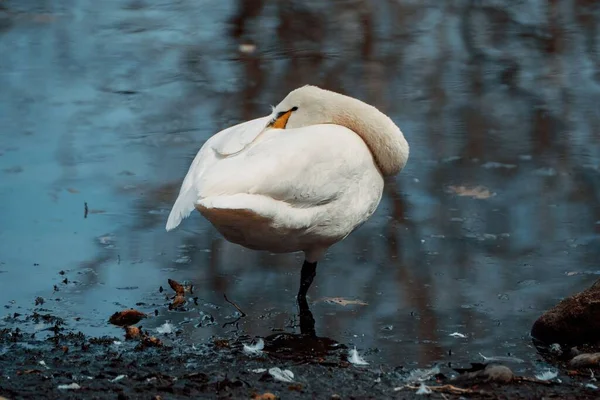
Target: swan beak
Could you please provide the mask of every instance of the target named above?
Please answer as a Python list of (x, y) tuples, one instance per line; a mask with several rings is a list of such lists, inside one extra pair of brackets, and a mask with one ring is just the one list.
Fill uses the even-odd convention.
[(267, 126), (268, 128), (277, 129), (285, 129), (286, 126), (289, 118), (294, 110), (295, 109), (291, 109), (285, 112), (280, 112), (272, 122)]

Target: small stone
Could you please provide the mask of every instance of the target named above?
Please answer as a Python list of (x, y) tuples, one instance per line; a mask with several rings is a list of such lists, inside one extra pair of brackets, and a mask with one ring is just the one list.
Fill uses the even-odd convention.
[(571, 367), (576, 368), (584, 368), (595, 367), (600, 365), (600, 353), (586, 353), (575, 356), (569, 363)]
[(486, 378), (487, 381), (500, 382), (506, 383), (510, 382), (514, 379), (514, 375), (511, 369), (505, 366), (501, 365), (488, 365), (484, 370), (482, 375)]
[(514, 379), (514, 375), (511, 369), (503, 365), (495, 364), (489, 364), (482, 369), (478, 367), (476, 371), (463, 373), (454, 379), (456, 381), (479, 382), (483, 381), (488, 382), (501, 382), (503, 383), (510, 382)]

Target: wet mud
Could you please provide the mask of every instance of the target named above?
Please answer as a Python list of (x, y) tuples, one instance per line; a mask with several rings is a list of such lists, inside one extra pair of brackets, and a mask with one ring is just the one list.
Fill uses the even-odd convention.
[(281, 332), (263, 338), (254, 338), (235, 332), (191, 346), (180, 338), (181, 331), (169, 325), (149, 345), (142, 327), (143, 338), (122, 336), (93, 338), (71, 331), (62, 320), (49, 314), (33, 314), (28, 316), (14, 316), (15, 320), (21, 318), (44, 324), (50, 333), (45, 340), (36, 339), (36, 335), (17, 328), (0, 330), (0, 374), (0, 395), (7, 399), (52, 398), (150, 398), (154, 399), (187, 398), (331, 398), (375, 399), (380, 398), (422, 398), (421, 390), (427, 390), (445, 398), (499, 398), (524, 399), (550, 397), (577, 399), (597, 399), (592, 370), (569, 370), (564, 363), (553, 378), (518, 376), (505, 366), (520, 361), (507, 357), (462, 367), (439, 364), (415, 370), (400, 364), (370, 363), (356, 361), (347, 347), (330, 339), (314, 336), (314, 326), (298, 334)]

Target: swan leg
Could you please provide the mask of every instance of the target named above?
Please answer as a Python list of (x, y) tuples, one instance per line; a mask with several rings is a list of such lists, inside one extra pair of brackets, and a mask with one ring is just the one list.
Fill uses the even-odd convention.
[(301, 272), (301, 278), (299, 291), (297, 296), (299, 300), (303, 298), (305, 302), (306, 295), (312, 283), (316, 273), (317, 262), (312, 263), (305, 260), (302, 267)]
[(310, 309), (307, 301), (305, 297), (300, 297), (299, 295), (298, 300), (299, 312), (300, 326), (300, 330), (301, 334), (312, 337), (316, 337), (315, 322), (313, 315)]

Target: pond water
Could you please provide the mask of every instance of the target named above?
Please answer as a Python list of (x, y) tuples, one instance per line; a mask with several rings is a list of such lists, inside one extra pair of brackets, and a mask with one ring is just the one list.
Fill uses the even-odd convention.
[[(169, 320), (181, 330), (180, 340), (189, 345), (231, 332), (236, 310), (223, 299), (224, 293), (248, 315), (237, 322), (239, 332), (264, 338), (279, 329), (298, 333), (296, 295), (302, 258), (299, 254), (275, 255), (250, 251), (227, 242), (196, 212), (174, 232), (164, 232), (166, 218), (191, 160), (209, 136), (232, 124), (267, 114), (290, 90), (308, 83), (355, 96), (380, 108), (400, 126), (412, 147), (409, 163), (397, 179), (390, 179), (375, 217), (331, 250), (320, 264), (309, 297), (317, 334), (356, 347), (371, 362), (415, 367), (440, 362), (482, 361), (479, 354), (520, 357), (528, 369), (538, 357), (529, 337), (530, 326), (541, 313), (564, 297), (590, 286), (600, 272), (600, 10), (592, 1), (348, 1), (320, 2), (152, 0), (112, 1), (71, 0), (59, 2), (10, 0), (0, 3), (0, 244), (0, 317), (43, 309), (66, 319), (70, 327), (91, 335), (123, 335), (106, 321), (112, 313), (131, 306), (155, 316), (142, 324), (152, 330)], [(198, 305), (190, 301), (186, 311), (168, 311), (168, 279), (193, 282)], [(367, 303), (340, 305), (330, 298)], [(449, 336), (458, 331), (466, 338)]]

